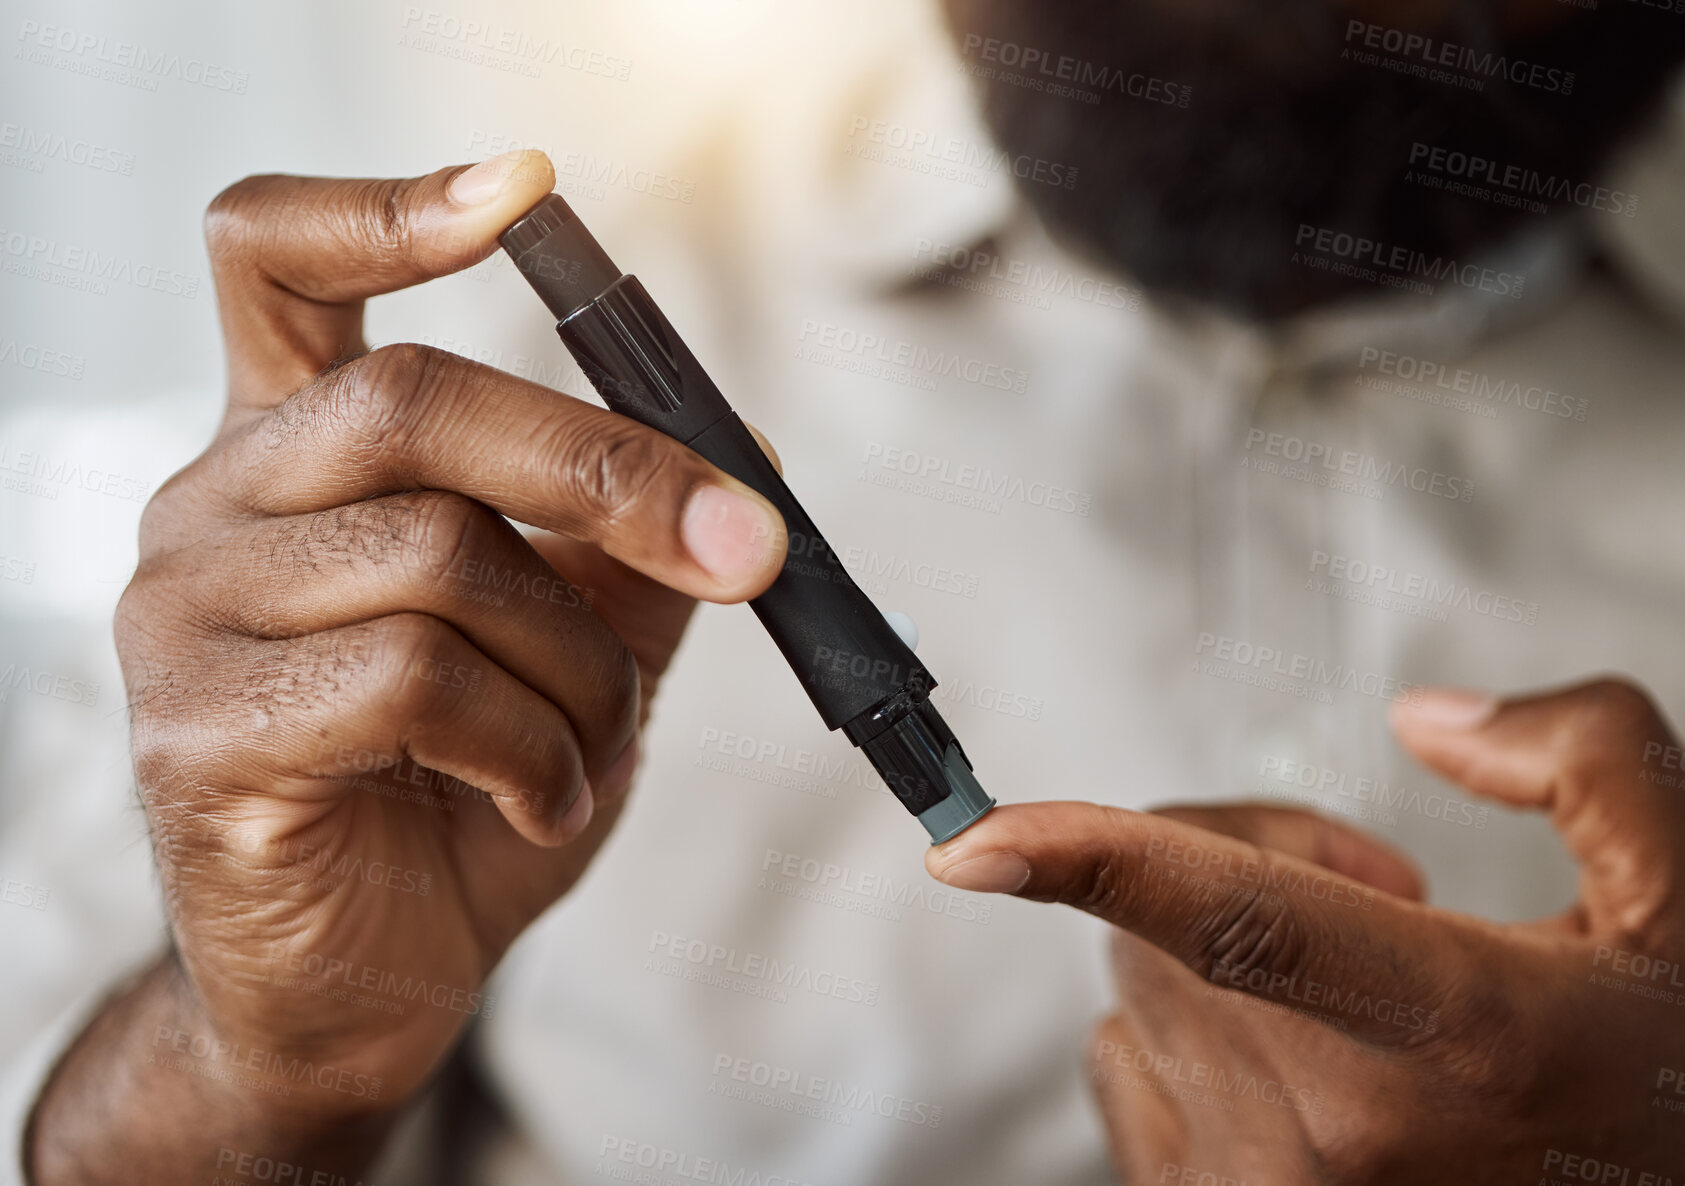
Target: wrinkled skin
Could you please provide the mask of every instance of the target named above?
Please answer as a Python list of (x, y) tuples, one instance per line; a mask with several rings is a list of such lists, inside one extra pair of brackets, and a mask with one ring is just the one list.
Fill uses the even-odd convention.
[(1399, 740), (1432, 769), (1484, 799), (1547, 812), (1582, 869), (1579, 899), (1562, 915), (1508, 927), (1423, 905), (1421, 878), (1401, 855), (1357, 831), (1300, 811), (1250, 805), (1172, 809), (1147, 815), (1077, 803), (1003, 807), (927, 858), (933, 873), (952, 884), (1074, 905), (1114, 923), (1118, 1009), (1099, 1026), (1091, 1050), (1093, 1081), (1119, 1172), (1127, 1183), (1247, 1182), (1248, 1186), (1421, 1186), (1443, 1183), (1654, 1182), (1685, 1169), (1685, 1116), (1667, 1109), (1685, 1078), (1685, 808), (1677, 784), (1682, 752), (1664, 720), (1641, 690), (1611, 679), (1505, 703), (1444, 692), (1394, 711)]

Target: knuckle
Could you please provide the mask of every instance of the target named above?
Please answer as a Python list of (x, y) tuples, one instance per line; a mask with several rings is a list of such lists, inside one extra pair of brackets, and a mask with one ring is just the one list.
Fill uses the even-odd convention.
[(1104, 918), (1113, 919), (1128, 917), (1133, 885), (1117, 855), (1108, 852), (1096, 862), (1086, 867), (1067, 895), (1060, 895), (1072, 906)]
[(1379, 1186), (1393, 1180), (1388, 1172), (1404, 1152), (1420, 1146), (1421, 1128), (1408, 1107), (1366, 1109), (1362, 1115), (1354, 1115), (1354, 1109), (1334, 1106), (1303, 1115), (1313, 1163), (1321, 1171), (1315, 1181), (1343, 1186)]
[(679, 454), (672, 444), (651, 430), (632, 422), (620, 423), (604, 418), (584, 427), (572, 423), (559, 431), (552, 455), (558, 458), (556, 476), (564, 498), (598, 528), (609, 532), (619, 526), (659, 489), (678, 480)]
[(398, 343), (377, 348), (333, 372), (320, 387), (318, 411), (351, 440), (345, 443), (369, 460), (401, 447), (403, 435), (412, 423), (412, 411), (438, 379), (445, 360), (441, 351), (416, 343)]
[(120, 595), (114, 612), (113, 623), (115, 643), (119, 656), (137, 649), (145, 634), (147, 623), (152, 614), (146, 586), (148, 582), (147, 567), (143, 562)]
[[(549, 771), (552, 784), (549, 791), (570, 800), (585, 781), (584, 763), (576, 738), (565, 728), (534, 728), (521, 733), (515, 744), (517, 753), (530, 757), (532, 766), (541, 770)], [(541, 797), (533, 806), (542, 808), (544, 801)]]
[(1607, 769), (1611, 759), (1618, 761), (1640, 751), (1644, 741), (1667, 730), (1649, 693), (1637, 683), (1622, 677), (1604, 677), (1575, 689), (1572, 705), (1557, 739), (1563, 775), (1571, 779), (1593, 778)]
[(1110, 1070), (1119, 1060), (1119, 1052), (1130, 1046), (1132, 1034), (1120, 1016), (1114, 1013), (1106, 1017), (1098, 1023), (1089, 1035), (1086, 1052), (1086, 1064), (1096, 1073)]
[(181, 523), (186, 499), (186, 480), (183, 472), (172, 476), (155, 491), (142, 510), (138, 527), (139, 555), (144, 558), (156, 554), (167, 546), (166, 542), (174, 537)]
[(178, 784), (197, 796), (202, 781), (199, 775), (213, 759), (195, 733), (206, 706), (190, 689), (202, 689), (209, 674), (204, 653), (194, 651), (180, 637), (180, 596), (170, 580), (151, 571), (156, 566), (144, 564), (119, 598), (113, 621), (113, 631), (128, 704), (130, 759), (142, 800), (155, 821), (164, 805), (175, 797)]
[(611, 644), (605, 648), (600, 670), (590, 686), (595, 687), (599, 710), (594, 714), (601, 723), (601, 732), (592, 739), (608, 743), (629, 740), (636, 734), (641, 713), (641, 679), (636, 658), (629, 647), (614, 635)]
[[(165, 582), (160, 575), (160, 564), (143, 560), (118, 599), (113, 618), (113, 635), (119, 659), (126, 665), (137, 663), (151, 647), (153, 638), (157, 635), (161, 619), (175, 599), (169, 596), (161, 596)], [(134, 705), (132, 711), (138, 716), (144, 706), (143, 702)]]
[[(1204, 975), (1221, 968), (1227, 982), (1244, 983), (1252, 974), (1265, 973), (1297, 976), (1305, 970), (1311, 944), (1302, 922), (1284, 899), (1272, 891), (1257, 890), (1243, 897), (1226, 900), (1214, 909), (1203, 909), (1191, 931), (1190, 940), (1203, 965), (1197, 969)], [(1266, 858), (1264, 884), (1271, 884)]]
[(208, 527), (225, 519), (230, 509), (216, 474), (222, 458), (218, 449), (214, 447), (160, 483), (141, 511), (137, 535), (140, 558), (146, 559), (202, 541), (206, 537)]
[(437, 658), (448, 646), (448, 628), (438, 619), (421, 613), (398, 613), (381, 620), (373, 633), (370, 666), (384, 677), (406, 679), (418, 661)]
[(369, 633), (364, 663), (372, 676), (365, 689), (400, 724), (426, 714), (455, 692), (451, 682), (425, 678), (428, 669), (451, 650), (452, 632), (441, 620), (422, 613), (399, 613), (381, 620)]
[(354, 239), (379, 253), (396, 255), (407, 251), (411, 240), (411, 220), (409, 216), (409, 183), (390, 180), (368, 180), (348, 183), (343, 195), (343, 206), (349, 232)]
[(1446, 984), (1431, 1038), (1444, 1083), (1462, 1095), (1479, 1096), (1487, 1105), (1504, 1096), (1524, 1099), (1536, 1090), (1547, 1092), (1562, 1081), (1561, 1068), (1549, 1065), (1552, 1056), (1527, 1037), (1541, 1018), (1526, 1016), (1532, 1006), (1506, 977), (1493, 977), (1491, 951), (1459, 941), (1444, 973)]
[(401, 531), (401, 547), (406, 565), (417, 578), (431, 586), (444, 582), (460, 572), (464, 557), (487, 554), (496, 530), (493, 513), (482, 505), (462, 495), (446, 491), (429, 491), (407, 497), (403, 503), (407, 523)]
[(1604, 677), (1585, 686), (1583, 690), (1583, 725), (1592, 727), (1629, 726), (1636, 723), (1647, 723), (1657, 715), (1654, 703), (1648, 691), (1632, 680), (1621, 677)]
[(274, 183), (273, 175), (252, 175), (235, 182), (224, 189), (208, 204), (204, 218), (204, 230), (207, 247), (213, 262), (220, 262), (249, 248), (254, 239)]
[(131, 713), (130, 744), (132, 763), (142, 799), (155, 815), (170, 796), (171, 781), (200, 766), (202, 752), (186, 735), (178, 713), (141, 711), (137, 709)]
[(641, 675), (636, 656), (628, 645), (615, 635), (614, 659), (616, 667), (612, 684), (619, 703), (621, 720), (618, 722), (629, 736), (637, 729), (640, 714), (641, 702)]

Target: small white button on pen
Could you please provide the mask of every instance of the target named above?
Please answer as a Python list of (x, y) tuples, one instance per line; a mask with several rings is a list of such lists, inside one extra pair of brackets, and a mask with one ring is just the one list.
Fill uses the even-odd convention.
[(912, 618), (903, 612), (891, 610), (883, 613), (884, 618), (894, 631), (909, 648), (916, 650), (919, 639), (918, 629)]

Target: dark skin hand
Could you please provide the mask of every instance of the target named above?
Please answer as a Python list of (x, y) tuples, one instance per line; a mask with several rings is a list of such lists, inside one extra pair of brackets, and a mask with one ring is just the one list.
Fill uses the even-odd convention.
[[(29, 1157), (36, 1186), (209, 1182), (234, 1150), (353, 1179), (377, 1152), (395, 1113), (424, 1087), (483, 1000), (481, 986), (512, 940), (577, 880), (615, 822), (637, 763), (640, 726), (697, 599), (736, 603), (763, 592), (783, 563), (782, 523), (765, 500), (670, 439), (586, 403), (440, 351), (404, 344), (367, 353), (361, 335), (364, 300), (468, 267), (493, 252), (497, 235), (554, 185), (549, 161), (534, 152), (400, 182), (251, 177), (215, 199), (206, 222), (230, 370), (227, 416), (213, 445), (159, 491), (143, 515), (140, 565), (120, 604), (115, 629), (132, 711), (132, 748), (172, 928), (175, 951), (111, 999), (54, 1073), (32, 1120)], [(526, 538), (508, 519), (544, 529)]]
[(1093, 1080), (1124, 1181), (1204, 1186), (1411, 1186), (1595, 1181), (1650, 1186), (1685, 1177), (1685, 1118), (1666, 1103), (1685, 1100), (1685, 816), (1679, 743), (1644, 692), (1610, 680), (1503, 702), (1446, 691), (1394, 710), (1395, 733), (1417, 759), (1482, 798), (1548, 813), (1581, 870), (1579, 899), (1559, 916), (1507, 926), (1423, 905), (1420, 877), (1402, 856), (1359, 832), (1300, 811), (1250, 805), (1180, 808), (1147, 815), (1075, 802), (1003, 807), (926, 858), (931, 872), (951, 885), (1074, 905), (1114, 924), (1119, 1008), (1099, 1026), (1091, 1052)]

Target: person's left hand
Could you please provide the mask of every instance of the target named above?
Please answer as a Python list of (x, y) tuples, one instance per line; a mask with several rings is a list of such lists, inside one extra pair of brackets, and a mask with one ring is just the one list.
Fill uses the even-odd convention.
[(1450, 780), (1509, 805), (1546, 810), (1582, 869), (1580, 899), (1559, 917), (1507, 927), (1422, 905), (1420, 879), (1406, 859), (1360, 833), (1304, 812), (1257, 806), (1182, 808), (1147, 815), (1077, 802), (1002, 807), (926, 858), (930, 872), (954, 887), (1073, 904), (1115, 924), (1120, 1008), (1100, 1025), (1091, 1047), (1092, 1073), (1120, 1175), (1132, 1186), (1278, 1186), (1431, 1183), (1598, 1183), (1649, 1186), (1685, 1179), (1685, 766), (1678, 744), (1646, 695), (1624, 682), (1604, 681), (1507, 703), (1443, 691), (1395, 710), (1394, 728), (1407, 749)]

